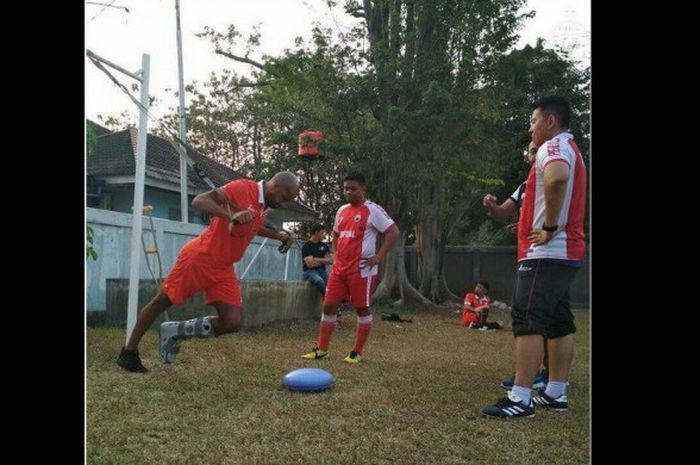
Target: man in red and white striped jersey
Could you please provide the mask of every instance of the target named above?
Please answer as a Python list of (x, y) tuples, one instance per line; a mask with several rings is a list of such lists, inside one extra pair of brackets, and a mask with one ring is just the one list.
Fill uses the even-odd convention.
[[(569, 302), (569, 289), (585, 255), (584, 225), (586, 185), (586, 170), (581, 153), (569, 131), (570, 106), (564, 98), (549, 96), (534, 103), (529, 132), (535, 145), (539, 145), (535, 161), (529, 173), (518, 225), (518, 242), (517, 251), (518, 265), (512, 314), (514, 335), (516, 339), (516, 374), (513, 388), (506, 398), (481, 410), (484, 415), (502, 418), (528, 416), (534, 416), (533, 405), (561, 410), (568, 410), (566, 391), (569, 371), (573, 357), (575, 325)], [(549, 381), (545, 390), (533, 398), (531, 387), (543, 357), (545, 337), (549, 355)]]
[[(364, 177), (361, 173), (353, 172), (343, 179), (344, 196), (349, 203), (340, 207), (336, 214), (333, 230), (333, 249), (335, 253), (335, 261), (327, 283), (323, 312), (320, 324), (317, 345), (311, 352), (301, 356), (305, 359), (318, 359), (327, 356), (331, 337), (336, 327), (338, 308), (342, 302), (349, 299), (358, 314), (354, 348), (343, 361), (350, 363), (358, 363), (362, 358), (363, 350), (372, 326), (371, 297), (375, 289), (379, 264), (393, 247), (400, 236), (399, 229), (382, 207), (366, 198)], [(375, 254), (377, 234), (385, 234), (381, 248)]]

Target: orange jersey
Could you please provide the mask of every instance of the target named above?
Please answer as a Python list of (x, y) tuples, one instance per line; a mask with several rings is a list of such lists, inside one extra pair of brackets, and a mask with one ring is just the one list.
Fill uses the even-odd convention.
[(229, 220), (219, 217), (212, 217), (210, 224), (207, 229), (186, 245), (195, 249), (197, 255), (204, 256), (214, 266), (229, 266), (240, 260), (246, 249), (259, 230), (263, 227), (267, 214), (264, 208), (263, 183), (245, 179), (237, 179), (226, 184), (222, 188), (227, 198), (240, 209), (246, 209), (251, 212), (253, 219), (252, 223), (236, 225), (229, 233)]

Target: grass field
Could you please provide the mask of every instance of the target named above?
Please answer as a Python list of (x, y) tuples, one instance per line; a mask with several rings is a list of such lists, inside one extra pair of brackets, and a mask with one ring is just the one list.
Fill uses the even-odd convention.
[[(157, 331), (148, 331), (140, 347), (144, 364), (152, 371), (144, 375), (124, 372), (114, 363), (124, 339), (124, 328), (87, 328), (87, 462), (91, 464), (206, 465), (257, 464), (351, 465), (372, 464), (589, 464), (589, 312), (577, 312), (576, 350), (570, 380), (568, 413), (538, 409), (533, 419), (492, 420), (482, 417), (478, 410), (506, 394), (497, 384), (513, 372), (513, 338), (511, 332), (484, 332), (455, 325), (460, 315), (449, 311), (402, 311), (402, 317), (414, 319), (412, 323), (385, 322), (378, 317), (383, 307), (374, 307), (375, 323), (360, 364), (352, 365), (341, 362), (353, 344), (355, 316), (348, 312), (343, 313), (343, 327), (334, 334), (327, 359), (306, 362), (299, 357), (314, 346), (318, 322), (279, 323), (222, 338), (186, 340), (174, 365), (162, 365), (157, 358)], [(334, 387), (322, 393), (301, 393), (284, 390), (280, 380), (289, 370), (302, 367), (321, 367), (336, 376)], [(510, 321), (506, 312), (492, 311), (489, 318)]]

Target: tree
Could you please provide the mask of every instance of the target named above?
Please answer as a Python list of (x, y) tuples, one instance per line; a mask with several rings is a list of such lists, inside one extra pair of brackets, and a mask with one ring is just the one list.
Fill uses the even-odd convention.
[[(377, 139), (378, 126), (370, 114), (367, 96), (371, 96), (370, 82), (363, 75), (359, 67), (363, 61), (361, 51), (344, 43), (333, 43), (330, 31), (317, 25), (312, 28), (312, 39), (308, 45), (298, 39), (296, 49), (277, 57), (266, 57), (261, 61), (248, 58), (253, 49), (247, 49), (244, 56), (231, 53), (239, 36), (232, 25), (224, 35), (208, 28), (202, 35), (211, 38), (217, 53), (254, 66), (253, 81), (228, 72), (220, 76), (212, 76), (203, 91), (187, 88), (196, 95), (188, 109), (189, 132), (188, 141), (205, 154), (211, 154), (243, 174), (253, 177), (264, 177), (283, 169), (301, 173), (303, 182), (300, 200), (321, 212), (322, 221), (330, 227), (335, 213), (342, 202), (340, 193), (342, 177), (353, 169), (358, 169), (378, 156), (373, 142)], [(321, 145), (325, 154), (321, 159), (309, 162), (297, 159), (297, 135), (310, 127), (324, 132), (325, 142)], [(344, 42), (360, 40), (361, 28), (343, 35)], [(174, 124), (177, 116), (171, 115), (169, 124)], [(248, 44), (256, 42), (249, 39)]]
[[(485, 190), (502, 189), (520, 176), (519, 155), (527, 143), (529, 105), (539, 93), (569, 89), (578, 111), (586, 111), (586, 74), (569, 72), (565, 59), (540, 45), (513, 52), (517, 28), (534, 13), (519, 13), (524, 1), (392, 0), (346, 1), (345, 11), (365, 22), (334, 40), (330, 31), (314, 24), (312, 40), (307, 44), (299, 38), (292, 49), (277, 57), (251, 58), (260, 39), (255, 32), (247, 41), (243, 55), (234, 52), (240, 35), (232, 25), (224, 35), (208, 29), (202, 34), (212, 40), (216, 53), (254, 67), (251, 79), (228, 73), (210, 78), (206, 91), (198, 91), (189, 111), (191, 143), (205, 152), (224, 157), (238, 172), (258, 178), (282, 169), (305, 172), (301, 199), (319, 211), (328, 226), (343, 198), (338, 193), (342, 176), (354, 168), (367, 174), (369, 196), (384, 205), (398, 224), (404, 240), (411, 234), (420, 252), (419, 281), (416, 289), (407, 281), (402, 247), (397, 247), (389, 254), (375, 297), (392, 297), (426, 306), (453, 297), (445, 285), (442, 269), (443, 250), (447, 242), (487, 234), (491, 227), (480, 205)], [(326, 159), (305, 168), (296, 156), (297, 134), (309, 127), (324, 131)], [(586, 126), (575, 129), (585, 136)]]
[(370, 45), (370, 69), (376, 78), (377, 96), (375, 115), (381, 127), (382, 163), (374, 170), (374, 177), (382, 186), (380, 197), (405, 233), (415, 228), (420, 260), (418, 290), (407, 281), (401, 246), (392, 251), (384, 277), (377, 291), (377, 296), (394, 296), (422, 304), (440, 301), (449, 296), (442, 275), (442, 251), (449, 233), (458, 218), (472, 205), (479, 187), (489, 183), (488, 175), (497, 158), (496, 145), (486, 136), (492, 119), (480, 98), (482, 89), (489, 85), (493, 66), (516, 42), (515, 30), (531, 13), (518, 14), (524, 2), (520, 0), (494, 2), (443, 0), (431, 2), (415, 0), (366, 0), (346, 2), (346, 12), (365, 19)]
[[(527, 46), (509, 53), (496, 63), (493, 69), (491, 85), (482, 90), (480, 98), (488, 107), (493, 119), (489, 132), (498, 143), (498, 149), (502, 154), (494, 168), (493, 176), (501, 180), (492, 192), (500, 199), (505, 199), (527, 176), (530, 167), (522, 162), (521, 153), (530, 141), (527, 131), (532, 111), (530, 105), (539, 98), (548, 95), (560, 95), (570, 102), (572, 109), (572, 131), (587, 164), (589, 151), (589, 124), (590, 74), (589, 69), (577, 69), (566, 56), (544, 47), (544, 41), (539, 40), (535, 47)], [(467, 216), (457, 225), (448, 242), (454, 244), (475, 243), (497, 245), (514, 244), (514, 236), (493, 224), (487, 217), (483, 208), (477, 208), (469, 211)]]
[[(91, 258), (96, 261), (98, 257), (98, 255), (94, 247), (94, 231), (90, 226), (86, 226), (86, 260)], [(97, 142), (97, 136), (93, 127), (86, 125), (86, 156), (90, 156), (94, 151), (94, 147)]]

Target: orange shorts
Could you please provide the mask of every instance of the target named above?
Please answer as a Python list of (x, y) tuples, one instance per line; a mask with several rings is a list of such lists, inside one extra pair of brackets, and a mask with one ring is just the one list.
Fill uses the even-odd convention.
[(371, 297), (376, 287), (377, 275), (362, 277), (359, 272), (354, 273), (342, 274), (331, 272), (327, 282), (324, 303), (338, 303), (350, 300), (351, 305), (356, 308), (370, 307), (371, 303)]
[(242, 306), (241, 293), (237, 277), (234, 271), (233, 265), (219, 266), (212, 265), (210, 260), (198, 253), (197, 249), (186, 244), (181, 251), (175, 265), (162, 284), (161, 289), (173, 304), (178, 305), (184, 304), (188, 298), (201, 290), (204, 290), (205, 303), (209, 305), (219, 301), (238, 307)]
[(479, 323), (479, 317), (476, 312), (475, 312), (468, 310), (463, 310), (462, 315), (462, 325), (467, 326), (471, 323)]

